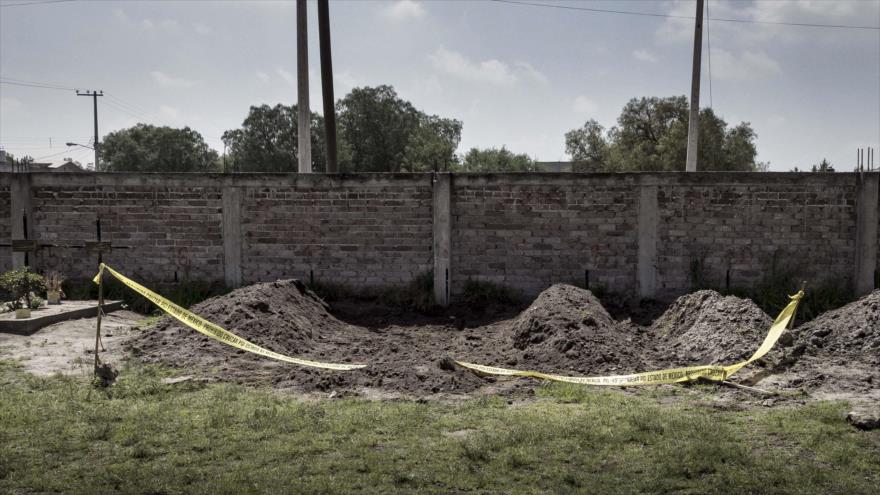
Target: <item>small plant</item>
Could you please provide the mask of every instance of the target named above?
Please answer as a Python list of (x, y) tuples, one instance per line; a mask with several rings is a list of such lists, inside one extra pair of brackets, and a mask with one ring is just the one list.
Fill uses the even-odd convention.
[(29, 298), (28, 304), (28, 308), (31, 309), (38, 309), (43, 305), (44, 301), (43, 299), (37, 296), (33, 296)]
[(0, 277), (0, 286), (11, 294), (13, 298), (11, 305), (13, 309), (24, 309), (32, 307), (33, 293), (45, 291), (46, 283), (45, 278), (41, 275), (32, 271), (29, 266), (16, 269), (6, 272)]
[(60, 299), (65, 296), (62, 286), (65, 278), (58, 272), (51, 272), (46, 280), (46, 291), (49, 304), (60, 304)]
[(51, 272), (46, 279), (46, 288), (47, 292), (56, 292), (60, 293), (63, 298), (64, 295), (62, 285), (65, 279), (61, 273), (57, 272)]

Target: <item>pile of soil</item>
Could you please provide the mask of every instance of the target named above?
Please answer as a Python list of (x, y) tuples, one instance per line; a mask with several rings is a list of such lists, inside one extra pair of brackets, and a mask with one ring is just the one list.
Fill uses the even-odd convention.
[(863, 400), (876, 403), (880, 402), (880, 290), (876, 290), (856, 301), (836, 310), (830, 311), (794, 329), (792, 342), (786, 344), (785, 355), (775, 370), (776, 374), (766, 382), (782, 387), (810, 390), (819, 397), (834, 398), (848, 398), (857, 401)]
[(856, 361), (880, 368), (880, 290), (876, 290), (862, 298), (841, 308), (822, 314), (817, 318), (797, 328), (795, 335), (797, 345), (802, 346), (806, 354), (819, 356), (842, 363)]
[[(522, 313), (519, 307), (459, 308), (430, 315), (408, 313), (382, 306), (356, 303), (334, 310), (296, 279), (247, 286), (192, 307), (195, 313), (256, 344), (287, 355), (328, 362), (369, 364), (362, 370), (336, 372), (296, 366), (241, 351), (215, 341), (168, 318), (126, 342), (129, 348), (145, 361), (195, 369), (217, 380), (269, 385), (301, 392), (352, 394), (380, 398), (434, 395), (451, 396), (533, 390), (534, 382), (482, 377), (453, 365), (449, 358), (489, 365), (573, 375), (620, 374), (698, 364), (731, 364), (749, 357), (763, 340), (772, 320), (750, 301), (703, 290), (680, 298), (649, 326), (612, 318), (592, 292), (562, 283), (548, 288)], [(825, 314), (786, 335), (767, 359), (737, 375), (738, 379), (797, 388), (869, 392), (869, 397), (880, 397), (880, 290), (854, 303)]]
[(661, 341), (658, 347), (665, 360), (677, 366), (712, 364), (732, 364), (749, 358), (764, 339), (773, 320), (750, 300), (720, 294), (710, 290), (702, 290), (678, 298), (651, 326), (654, 333)]
[(307, 392), (369, 392), (381, 397), (397, 394), (468, 393), (486, 384), (483, 378), (467, 373), (460, 373), (442, 357), (449, 355), (481, 361), (493, 361), (499, 356), (493, 352), (486, 353), (507, 329), (503, 327), (460, 328), (456, 326), (423, 324), (413, 329), (392, 324), (366, 327), (345, 323), (332, 315), (327, 304), (297, 280), (280, 280), (243, 287), (193, 306), (191, 311), (239, 336), (263, 347), (289, 356), (327, 362), (370, 364), (366, 369), (352, 371), (336, 372), (298, 366), (263, 357), (230, 347), (167, 318), (127, 342), (127, 347), (145, 362), (155, 362), (177, 367), (193, 367), (218, 380), (257, 384), (265, 384)]
[(634, 345), (642, 336), (632, 328), (614, 321), (596, 297), (588, 290), (565, 284), (557, 284), (543, 291), (531, 305), (512, 322), (512, 346), (523, 351), (517, 359), (525, 364), (539, 366), (545, 371), (567, 371), (584, 372), (600, 370), (618, 371), (622, 368), (637, 370), (644, 364), (640, 356), (640, 345)]
[[(252, 342), (280, 353), (295, 356), (313, 349), (320, 335), (342, 332), (346, 326), (331, 315), (326, 304), (298, 280), (280, 280), (275, 282), (256, 284), (238, 289), (226, 295), (209, 299), (192, 307), (193, 312)], [(206, 367), (218, 366), (222, 368), (227, 361), (238, 356), (250, 355), (182, 325), (175, 320), (166, 317), (129, 344), (134, 352), (148, 362), (152, 361), (175, 365), (185, 364)]]

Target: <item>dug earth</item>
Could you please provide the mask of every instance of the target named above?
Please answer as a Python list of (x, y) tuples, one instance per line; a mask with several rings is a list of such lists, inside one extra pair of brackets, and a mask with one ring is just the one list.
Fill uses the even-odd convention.
[[(566, 375), (608, 375), (703, 364), (731, 364), (748, 358), (762, 342), (773, 320), (751, 301), (706, 290), (682, 296), (651, 322), (612, 317), (590, 291), (560, 283), (545, 290), (523, 312), (514, 306), (488, 306), (428, 316), (350, 302), (337, 303), (333, 308), (297, 280), (281, 280), (244, 287), (193, 306), (192, 311), (248, 340), (279, 353), (319, 361), (368, 364), (361, 370), (336, 372), (301, 367), (260, 357), (219, 343), (168, 318), (126, 338), (123, 346), (140, 360), (193, 370), (206, 379), (263, 385), (304, 393), (378, 397), (466, 397), (478, 394), (530, 394), (539, 383), (530, 379), (500, 379), (476, 374), (451, 364), (451, 359)], [(827, 313), (784, 334), (777, 346), (765, 357), (740, 371), (732, 380), (779, 393), (771, 402), (797, 398), (844, 399), (853, 402), (862, 416), (872, 417), (880, 400), (880, 293), (876, 291), (848, 305)]]

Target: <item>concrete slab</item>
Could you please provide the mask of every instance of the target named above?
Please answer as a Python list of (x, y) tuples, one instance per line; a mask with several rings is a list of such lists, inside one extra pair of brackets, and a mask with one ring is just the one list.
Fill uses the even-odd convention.
[[(32, 311), (32, 318), (22, 319), (16, 319), (14, 311), (0, 314), (0, 333), (9, 333), (23, 335), (29, 335), (48, 325), (63, 321), (97, 316), (97, 300), (83, 300), (81, 301), (63, 301), (58, 305), (47, 305)], [(122, 309), (123, 301), (105, 301), (104, 310), (105, 314)]]

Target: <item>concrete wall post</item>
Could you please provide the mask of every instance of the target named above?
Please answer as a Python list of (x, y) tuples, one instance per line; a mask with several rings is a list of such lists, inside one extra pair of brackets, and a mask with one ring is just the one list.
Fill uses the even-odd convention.
[(645, 299), (655, 298), (657, 293), (657, 268), (658, 264), (657, 251), (658, 221), (659, 217), (658, 200), (658, 186), (642, 186), (640, 190), (638, 210), (638, 247), (637, 282), (639, 297)]
[(438, 173), (432, 175), (433, 185), (432, 191), (433, 245), (433, 258), (434, 296), (436, 303), (442, 306), (447, 306), (449, 302), (451, 270), (450, 266), (451, 258), (451, 199), (452, 177), (450, 173)]
[(242, 281), (241, 258), (242, 249), (241, 218), (241, 189), (237, 187), (224, 187), (222, 191), (222, 231), (224, 254), (224, 272), (225, 284), (231, 288), (241, 287)]
[[(12, 173), (10, 177), (10, 193), (11, 197), (10, 220), (12, 239), (20, 240), (25, 238), (23, 215), (27, 217), (27, 239), (34, 240), (34, 221), (31, 198), (32, 193), (31, 174), (27, 173)], [(25, 252), (12, 252), (12, 269), (24, 267)], [(34, 253), (29, 253), (29, 264), (34, 267)]]
[(880, 173), (860, 173), (855, 175), (857, 183), (856, 204), (856, 232), (855, 255), (854, 289), (859, 296), (869, 293), (875, 288), (875, 273), (877, 269), (878, 247), (878, 201), (878, 189), (880, 189)]

